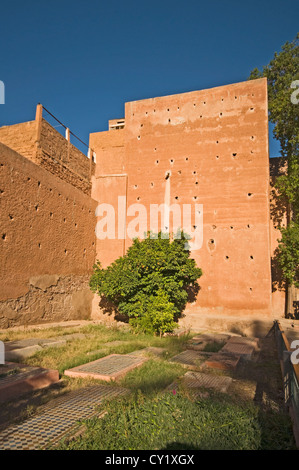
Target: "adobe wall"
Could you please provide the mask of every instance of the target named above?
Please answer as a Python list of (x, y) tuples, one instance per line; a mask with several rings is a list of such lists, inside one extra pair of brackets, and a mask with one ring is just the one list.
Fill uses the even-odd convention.
[(32, 121), (21, 123), (13, 125), (0, 127), (0, 142), (7, 146), (11, 148), (21, 155), (25, 156), (30, 160), (37, 163), (36, 157), (37, 149), (36, 145), (37, 133), (37, 124), (36, 120)]
[[(165, 175), (170, 171), (170, 204), (203, 204), (203, 247), (191, 254), (204, 273), (199, 282), (201, 287), (196, 303), (187, 307), (185, 320), (194, 326), (203, 314), (225, 316), (269, 317), (272, 311), (271, 298), (271, 250), (270, 243), (268, 126), (267, 89), (266, 78), (205, 90), (126, 103), (125, 108), (125, 129), (96, 134), (91, 136), (91, 143), (98, 156), (100, 147), (105, 148), (105, 153), (114, 170), (127, 175), (127, 206), (139, 202), (149, 209), (150, 203), (162, 204), (165, 199), (166, 182)], [(115, 200), (120, 189), (115, 176), (109, 188), (109, 201)], [(122, 150), (115, 145), (118, 132), (123, 132), (124, 142)], [(110, 258), (120, 256), (122, 251), (118, 249), (110, 253)], [(127, 217), (126, 226), (135, 218)], [(125, 251), (131, 242), (127, 237)], [(113, 241), (109, 241), (109, 246), (113, 246)]]
[(38, 165), (43, 167), (56, 176), (84, 192), (86, 194), (91, 195), (91, 177), (95, 170), (95, 163), (80, 151), (46, 121), (42, 116), (42, 106), (38, 105), (35, 120), (10, 126), (5, 126), (0, 128), (0, 142), (6, 145)]
[(95, 257), (94, 213), (97, 203), (72, 185), (60, 179), (4, 145), (0, 143), (0, 168), (1, 232), (0, 236), (1, 252), (0, 295), (0, 328), (22, 324), (83, 318), (90, 317), (92, 296), (88, 284)]

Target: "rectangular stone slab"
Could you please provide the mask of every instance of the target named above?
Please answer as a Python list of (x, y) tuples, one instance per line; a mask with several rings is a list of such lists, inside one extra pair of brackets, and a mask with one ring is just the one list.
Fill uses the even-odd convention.
[(204, 364), (204, 366), (216, 369), (223, 370), (234, 370), (237, 366), (240, 360), (240, 356), (230, 354), (222, 352), (220, 352), (212, 355)]
[(224, 393), (228, 388), (232, 382), (232, 378), (230, 377), (200, 373), (202, 372), (188, 371), (183, 377), (183, 382), (186, 386), (188, 388), (194, 389), (201, 388), (214, 389)]
[(180, 364), (184, 367), (193, 368), (191, 369), (196, 369), (200, 367), (200, 363), (204, 360), (203, 359), (199, 352), (192, 350), (188, 350), (182, 352), (170, 359), (170, 362), (175, 362)]
[(221, 352), (223, 352), (240, 356), (245, 359), (251, 359), (252, 355), (254, 351), (254, 346), (249, 344), (245, 344), (240, 342), (231, 342), (229, 341), (221, 350)]
[(79, 377), (83, 378), (87, 377), (107, 381), (114, 381), (121, 378), (130, 371), (142, 365), (147, 359), (143, 357), (137, 357), (130, 355), (111, 354), (111, 355), (99, 359), (86, 364), (81, 365), (71, 369), (63, 371), (65, 375), (73, 377)]
[[(18, 396), (22, 395), (28, 392), (44, 388), (59, 381), (59, 374), (57, 370), (46, 369), (18, 364), (8, 364), (6, 375), (4, 372), (5, 368), (1, 366), (0, 387), (0, 402), (3, 402), (12, 400)], [(8, 373), (13, 371), (14, 368), (16, 372), (12, 374)]]

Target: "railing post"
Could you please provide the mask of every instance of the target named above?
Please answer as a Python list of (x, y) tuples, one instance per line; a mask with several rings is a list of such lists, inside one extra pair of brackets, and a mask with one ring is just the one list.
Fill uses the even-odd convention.
[(70, 130), (71, 129), (67, 128), (65, 130), (65, 137), (68, 143), (67, 144), (67, 162), (69, 162), (70, 158)]
[(42, 121), (43, 107), (40, 103), (39, 103), (36, 108), (36, 114), (35, 118), (36, 124), (36, 135), (35, 142), (36, 150), (36, 154), (35, 156), (36, 162), (38, 161), (41, 136)]

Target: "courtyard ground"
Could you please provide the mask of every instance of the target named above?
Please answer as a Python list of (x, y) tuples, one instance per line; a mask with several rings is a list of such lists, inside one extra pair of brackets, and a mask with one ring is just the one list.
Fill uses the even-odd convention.
[[(42, 410), (54, 409), (56, 404), (63, 398), (79, 396), (83, 389), (104, 386), (113, 392), (110, 398), (101, 402), (97, 414), (81, 420), (80, 425), (74, 436), (70, 436), (58, 445), (64, 449), (184, 449), (296, 449), (290, 418), (284, 407), (283, 398), (283, 387), (274, 334), (270, 333), (259, 341), (259, 346), (250, 359), (241, 359), (235, 369), (223, 370), (203, 367), (206, 360), (224, 346), (224, 341), (212, 341), (222, 336), (219, 332), (201, 331), (203, 336), (208, 334), (212, 339), (198, 354), (198, 360), (193, 367), (173, 359), (186, 350), (193, 336), (201, 337), (199, 333), (190, 333), (180, 336), (170, 336), (161, 338), (140, 334), (136, 335), (126, 326), (112, 327), (84, 322), (70, 327), (62, 326), (6, 330), (0, 331), (0, 340), (7, 342), (38, 339), (41, 345), (44, 339), (57, 338), (57, 344), (43, 348), (26, 358), (27, 365), (59, 370), (60, 381), (47, 388), (37, 390), (17, 398), (0, 407), (0, 449), (2, 435), (13, 426), (22, 425), (37, 416), (42, 416)], [(136, 351), (147, 359), (141, 366), (129, 372), (120, 381), (108, 383), (89, 378), (76, 378), (65, 376), (65, 371), (113, 354), (136, 355)], [(195, 392), (182, 379), (191, 369), (195, 376), (199, 373), (214, 379), (222, 377), (229, 379), (229, 385), (223, 390), (218, 388), (200, 387)], [(117, 395), (118, 389), (129, 393)], [(62, 338), (69, 338), (63, 345)]]

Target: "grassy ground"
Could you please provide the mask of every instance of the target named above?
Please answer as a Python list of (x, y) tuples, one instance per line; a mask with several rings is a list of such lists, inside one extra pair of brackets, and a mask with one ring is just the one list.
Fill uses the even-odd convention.
[[(234, 379), (228, 394), (202, 393), (199, 397), (195, 398), (182, 388), (177, 391), (164, 390), (187, 371), (179, 364), (168, 362), (168, 359), (184, 350), (186, 341), (191, 336), (159, 338), (140, 334), (136, 335), (127, 329), (94, 325), (89, 325), (80, 328), (64, 329), (56, 328), (28, 331), (26, 337), (46, 338), (79, 332), (86, 335), (85, 339), (73, 340), (59, 348), (49, 348), (37, 353), (26, 361), (28, 364), (57, 369), (61, 375), (61, 382), (47, 390), (35, 392), (27, 401), (25, 397), (16, 402), (9, 404), (0, 411), (0, 426), (13, 416), (18, 419), (31, 416), (41, 404), (73, 389), (100, 382), (88, 379), (74, 379), (63, 375), (64, 370), (94, 360), (112, 353), (127, 353), (150, 346), (162, 348), (164, 352), (159, 358), (151, 356), (143, 366), (132, 371), (119, 383), (110, 386), (123, 386), (131, 390), (130, 396), (106, 403), (98, 410), (107, 412), (103, 418), (84, 421), (84, 432), (82, 436), (61, 445), (62, 449), (150, 449), (288, 449), (295, 449), (290, 420), (283, 407), (282, 384), (280, 371), (273, 336), (262, 341), (262, 348), (255, 361), (241, 363), (236, 372), (232, 375)], [(0, 340), (15, 340), (24, 338), (24, 332), (5, 332), (0, 335)], [(211, 343), (209, 350), (219, 350), (219, 345)], [(224, 374), (210, 370), (209, 373)]]

